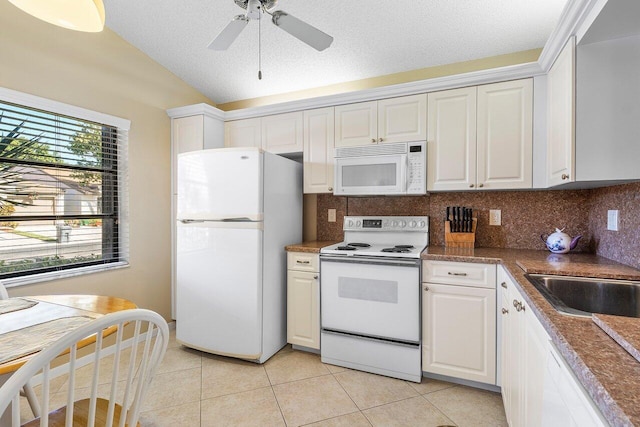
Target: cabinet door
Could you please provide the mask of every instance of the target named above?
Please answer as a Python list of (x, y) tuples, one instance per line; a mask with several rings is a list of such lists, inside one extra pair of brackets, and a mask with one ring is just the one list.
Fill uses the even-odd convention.
[(177, 158), (178, 154), (186, 152), (201, 150), (203, 149), (204, 133), (204, 116), (200, 115), (172, 119), (172, 180), (173, 195), (177, 190)]
[(315, 349), (320, 349), (319, 294), (318, 277), (318, 273), (288, 270), (287, 287), (287, 340), (289, 343)]
[(567, 43), (548, 73), (548, 114), (547, 118), (548, 128), (547, 167), (547, 185), (551, 186), (574, 181), (575, 177), (575, 37), (572, 37)]
[(532, 128), (533, 92), (532, 79), (526, 79), (479, 86), (478, 90), (477, 121), (477, 187), (488, 189), (532, 188), (532, 144), (533, 132)]
[(303, 150), (303, 112), (296, 112), (262, 117), (262, 146), (264, 150), (277, 154), (290, 153), (301, 153)]
[(335, 147), (359, 146), (377, 143), (377, 101), (372, 101), (363, 103), (344, 105), (335, 107)]
[(496, 328), (496, 294), (495, 289), (476, 288), (460, 286), (425, 283), (423, 287), (423, 371), (491, 384), (495, 384), (496, 344), (495, 338)]
[(511, 425), (516, 426), (524, 426), (526, 421), (524, 417), (524, 404), (526, 387), (525, 368), (525, 360), (526, 356), (524, 347), (525, 319), (523, 313), (516, 308), (516, 303), (522, 302), (522, 298), (512, 282), (508, 281), (508, 299), (506, 303), (509, 311), (508, 316), (508, 320), (509, 324), (508, 329), (510, 334), (507, 351), (509, 375), (510, 403), (508, 410), (510, 414), (509, 420)]
[(426, 130), (427, 118), (426, 119), (427, 98), (426, 94), (421, 94), (417, 95), (387, 99), (378, 101), (378, 142), (383, 143), (408, 142), (426, 140), (427, 134)]
[(512, 407), (512, 398), (514, 383), (517, 374), (514, 370), (513, 361), (516, 356), (512, 353), (515, 348), (513, 340), (515, 339), (513, 328), (512, 319), (513, 313), (509, 298), (508, 290), (503, 287), (501, 294), (500, 302), (501, 302), (501, 347), (499, 350), (501, 353), (501, 366), (500, 370), (501, 376), (501, 392), (507, 420), (509, 425), (515, 426), (512, 417), (513, 412)]
[(427, 187), (428, 191), (448, 190), (466, 190), (475, 188), (476, 180), (476, 88), (472, 87), (431, 93), (428, 94), (428, 156)]
[(332, 193), (334, 182), (334, 107), (304, 111), (304, 147), (303, 149), (304, 193)]
[(253, 118), (227, 122), (225, 122), (225, 147), (253, 147), (262, 148), (261, 130), (261, 118)]
[(528, 305), (524, 305), (525, 309), (521, 314), (524, 318), (525, 329), (523, 350), (525, 362), (523, 372), (525, 376), (524, 381), (526, 388), (525, 397), (523, 401), (523, 417), (527, 422), (527, 426), (536, 427), (542, 427), (544, 381), (549, 341), (549, 337), (539, 321), (531, 311)]

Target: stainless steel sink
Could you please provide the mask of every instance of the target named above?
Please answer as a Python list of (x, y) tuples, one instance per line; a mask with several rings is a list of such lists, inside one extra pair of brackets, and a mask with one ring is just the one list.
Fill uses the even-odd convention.
[(599, 313), (640, 318), (640, 282), (564, 276), (526, 274), (525, 277), (534, 285), (556, 310), (564, 314), (580, 316), (589, 316), (593, 313)]

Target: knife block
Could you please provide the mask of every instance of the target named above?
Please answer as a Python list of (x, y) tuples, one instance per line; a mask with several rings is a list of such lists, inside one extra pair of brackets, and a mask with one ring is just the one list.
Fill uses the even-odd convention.
[(451, 232), (451, 221), (445, 221), (445, 247), (460, 248), (469, 248), (473, 249), (475, 245), (475, 239), (477, 223), (477, 217), (472, 218), (472, 232)]

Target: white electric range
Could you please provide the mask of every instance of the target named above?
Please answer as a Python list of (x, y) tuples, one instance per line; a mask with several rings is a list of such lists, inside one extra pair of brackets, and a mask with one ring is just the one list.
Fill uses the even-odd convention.
[(429, 244), (428, 217), (367, 216), (363, 217), (344, 217), (345, 241), (320, 249), (321, 303), (321, 357), (324, 362), (417, 382), (421, 380), (420, 305), (420, 253)]

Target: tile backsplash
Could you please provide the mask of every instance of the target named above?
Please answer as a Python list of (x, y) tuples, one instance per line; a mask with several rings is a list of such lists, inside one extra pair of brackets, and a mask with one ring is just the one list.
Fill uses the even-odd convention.
[[(475, 247), (491, 247), (545, 250), (545, 246), (540, 238), (540, 234), (553, 232), (557, 228), (564, 228), (570, 236), (583, 235), (575, 251), (592, 252), (640, 269), (640, 182), (596, 189), (584, 190), (503, 191), (432, 193), (426, 196), (410, 197), (339, 197), (328, 194), (319, 194), (317, 200), (317, 240), (343, 240), (342, 220), (345, 215), (430, 215), (430, 245), (444, 245), (444, 217), (446, 206), (471, 206), (478, 215), (478, 224)], [(608, 209), (619, 209), (619, 232), (606, 231), (607, 213)], [(489, 209), (500, 209), (502, 214), (502, 226), (489, 226)], [(334, 223), (328, 223), (327, 209), (336, 209), (338, 220)]]
[[(592, 190), (589, 225), (590, 233), (593, 237), (593, 252), (605, 257), (636, 268), (640, 269), (640, 182), (623, 185)], [(619, 210), (619, 231), (607, 231), (607, 210)]]

